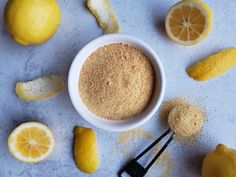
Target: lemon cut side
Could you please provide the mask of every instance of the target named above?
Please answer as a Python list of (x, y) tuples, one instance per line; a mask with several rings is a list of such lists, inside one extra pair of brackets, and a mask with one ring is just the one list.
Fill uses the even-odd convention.
[(10, 153), (17, 159), (23, 162), (28, 162), (35, 163), (43, 160), (49, 156), (49, 155), (52, 151), (54, 147), (55, 142), (53, 134), (49, 128), (45, 125), (40, 123), (34, 122), (26, 122), (28, 123), (24, 123), (19, 126), (13, 131), (9, 137), (8, 141), (8, 145)]
[(198, 0), (183, 0), (173, 6), (172, 7), (168, 13), (165, 20), (166, 31), (169, 37), (174, 41), (179, 44), (186, 45), (193, 45), (198, 43), (208, 36), (208, 35), (211, 30), (213, 21), (213, 17), (211, 9), (204, 3), (202, 1)]

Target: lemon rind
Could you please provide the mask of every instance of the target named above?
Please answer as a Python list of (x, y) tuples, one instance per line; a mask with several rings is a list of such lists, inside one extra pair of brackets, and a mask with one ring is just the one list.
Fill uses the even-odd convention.
[(40, 78), (58, 79), (57, 80), (60, 84), (56, 87), (50, 92), (48, 92), (44, 94), (37, 96), (32, 96), (27, 92), (24, 91), (23, 86), (23, 85), (28, 83), (31, 82), (36, 82), (38, 78), (35, 79), (31, 81), (27, 82), (19, 82), (16, 84), (15, 91), (19, 98), (26, 101), (36, 101), (48, 98), (52, 96), (53, 96), (59, 92), (63, 89), (65, 85), (63, 80), (59, 77), (54, 75), (49, 75), (51, 76), (45, 76)]
[[(92, 128), (87, 128), (79, 126), (77, 126), (74, 131), (75, 137), (74, 144), (74, 156), (76, 164), (79, 170), (87, 174), (91, 174), (95, 172), (99, 167), (100, 164), (99, 153), (97, 145), (96, 134)], [(94, 159), (96, 159), (93, 164), (89, 164), (85, 165), (81, 163), (79, 163), (77, 157), (79, 157), (75, 154), (79, 154), (77, 153), (81, 152), (81, 149), (75, 149), (77, 147), (77, 143), (76, 141), (82, 137), (80, 136), (85, 137), (86, 135), (87, 139), (87, 140), (91, 141), (91, 140), (93, 141), (92, 146), (93, 147), (89, 147), (89, 151), (91, 152), (91, 148), (93, 149), (93, 153), (96, 153), (92, 156), (90, 156)], [(92, 144), (87, 142), (86, 144), (90, 144), (90, 145)], [(88, 152), (83, 152), (83, 154), (86, 153)], [(78, 156), (81, 158), (84, 158), (80, 156)]]
[[(230, 69), (236, 65), (236, 58), (232, 57), (234, 56), (233, 54), (235, 53), (236, 55), (236, 48), (228, 48), (220, 51), (209, 56), (198, 61), (192, 65), (188, 67), (186, 71), (189, 77), (197, 81), (204, 81), (218, 77), (227, 73)], [(202, 69), (197, 72), (196, 73), (196, 69), (200, 66), (199, 65), (203, 66), (207, 66), (208, 65), (204, 62), (211, 60), (211, 61), (216, 60), (216, 61), (219, 60), (219, 57), (221, 62), (220, 64), (225, 67), (224, 71), (221, 70), (221, 72), (214, 72), (212, 74), (212, 71), (216, 70), (212, 65), (213, 68), (209, 69), (209, 66), (204, 69), (204, 70)], [(227, 61), (228, 64), (227, 64), (223, 61)], [(217, 71), (219, 71), (219, 69), (217, 69)]]
[(99, 25), (103, 30), (104, 28), (104, 32), (107, 33), (119, 33), (120, 29), (120, 28), (117, 18), (113, 9), (109, 1), (110, 0), (102, 0), (104, 4), (108, 7), (109, 11), (108, 13), (110, 13), (112, 18), (112, 23), (110, 23), (114, 25), (112, 29), (114, 30), (110, 30), (109, 25), (109, 23), (107, 23), (101, 20), (101, 18), (98, 11), (93, 7), (92, 2), (94, 0), (88, 0), (87, 3), (87, 5), (89, 9), (96, 18)]

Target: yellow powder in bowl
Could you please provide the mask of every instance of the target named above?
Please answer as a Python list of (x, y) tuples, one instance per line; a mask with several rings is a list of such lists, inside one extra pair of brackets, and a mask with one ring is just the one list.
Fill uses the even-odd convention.
[(168, 122), (170, 127), (175, 134), (179, 137), (184, 138), (188, 138), (197, 134), (201, 129), (202, 128), (204, 119), (203, 114), (199, 109), (193, 106), (185, 104), (183, 104), (173, 108), (169, 114), (168, 118)]
[(155, 82), (154, 79), (154, 72), (148, 57), (143, 52), (131, 45), (119, 43), (111, 44), (101, 47), (91, 54), (83, 65), (80, 75), (79, 84), (79, 94), (85, 104), (91, 112), (103, 118), (115, 120), (121, 120), (133, 117), (141, 113), (146, 108), (152, 97)]

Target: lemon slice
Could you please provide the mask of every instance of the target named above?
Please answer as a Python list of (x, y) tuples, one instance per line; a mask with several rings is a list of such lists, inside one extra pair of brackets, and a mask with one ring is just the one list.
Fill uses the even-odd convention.
[(34, 101), (43, 99), (54, 95), (60, 91), (64, 88), (64, 83), (63, 79), (59, 76), (53, 75), (48, 76), (40, 77), (34, 80), (27, 82), (18, 82), (15, 89), (16, 91), (16, 93), (21, 99), (29, 101)]
[(40, 123), (34, 122), (28, 122), (22, 124), (15, 129), (14, 130), (9, 137), (8, 142), (8, 146), (11, 153), (15, 158), (21, 161), (26, 162), (31, 162), (33, 163), (38, 162), (44, 160), (52, 151), (54, 147), (55, 142), (54, 137), (50, 129), (45, 125)]
[(165, 21), (166, 31), (169, 37), (174, 41), (179, 44), (186, 45), (193, 45), (198, 43), (206, 37), (211, 30), (212, 27), (213, 17), (211, 10), (206, 4), (199, 0), (183, 0), (173, 6), (172, 7), (169, 11), (166, 17)]
[(88, 0), (87, 3), (87, 5), (90, 10), (95, 16), (100, 26), (104, 29), (105, 33), (118, 33), (119, 31), (119, 24), (115, 14), (113, 10), (111, 5), (110, 4), (109, 0)]

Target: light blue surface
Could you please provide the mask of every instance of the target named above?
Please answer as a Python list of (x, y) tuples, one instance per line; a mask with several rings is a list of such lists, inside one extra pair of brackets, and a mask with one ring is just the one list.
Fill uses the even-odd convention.
[[(46, 100), (35, 102), (24, 102), (17, 98), (14, 91), (16, 81), (29, 80), (42, 75), (51, 74), (59, 74), (66, 77), (72, 60), (77, 53), (86, 43), (102, 34), (102, 30), (98, 26), (95, 19), (86, 8), (82, 0), (59, 0), (62, 12), (62, 20), (60, 28), (54, 37), (42, 45), (25, 47), (18, 44), (12, 40), (3, 25), (3, 11), (6, 0), (0, 0), (0, 122), (0, 177), (42, 177), (89, 176), (80, 172), (76, 167), (73, 160), (72, 149), (73, 128), (77, 125), (91, 126), (82, 120), (73, 107), (70, 101), (67, 89), (56, 96)], [(165, 14), (171, 5), (177, 2), (173, 0), (129, 0), (125, 1), (117, 0), (112, 0), (112, 4), (116, 12), (121, 25), (122, 33), (132, 35), (146, 41), (157, 52), (164, 66), (167, 81), (165, 98), (180, 97), (185, 97), (191, 102), (199, 105), (206, 110), (207, 118), (204, 129), (198, 138), (190, 144), (184, 144), (174, 141), (169, 148), (169, 153), (173, 161), (172, 177), (199, 177), (202, 158), (206, 152), (212, 149), (219, 143), (223, 143), (236, 149), (236, 133), (235, 129), (236, 123), (236, 67), (221, 77), (205, 82), (196, 82), (189, 78), (185, 72), (186, 67), (201, 58), (228, 47), (235, 47), (236, 41), (236, 1), (230, 0), (219, 1), (211, 0), (205, 0), (214, 12), (214, 20), (213, 29), (208, 38), (196, 46), (186, 47), (175, 44), (168, 39), (165, 33), (163, 22)], [(10, 133), (18, 124), (29, 120), (44, 122), (52, 129), (56, 137), (56, 148), (52, 155), (46, 160), (38, 164), (26, 164), (15, 160), (10, 154), (7, 147), (7, 139)], [(101, 130), (95, 128), (98, 138), (101, 156), (101, 164), (99, 170), (91, 176), (103, 177), (107, 176), (113, 177), (121, 166), (129, 157), (123, 153), (126, 148), (133, 146), (132, 141), (126, 145), (120, 145), (118, 139), (118, 133), (112, 133)], [(159, 122), (156, 115), (142, 127), (157, 136), (166, 129)], [(138, 153), (137, 149), (142, 149), (151, 142), (143, 139), (141, 144), (136, 144), (132, 154)], [(155, 165), (147, 176), (152, 177), (158, 177), (158, 169)]]

